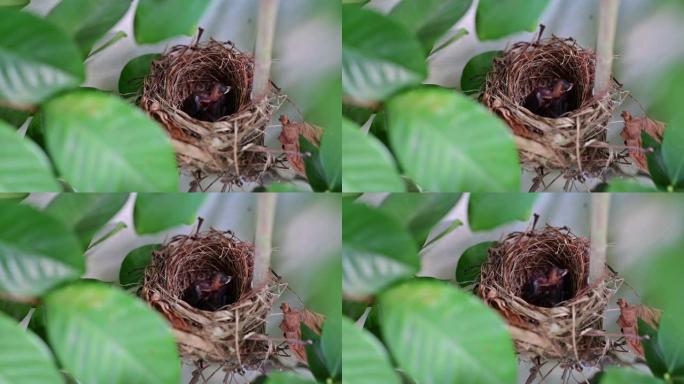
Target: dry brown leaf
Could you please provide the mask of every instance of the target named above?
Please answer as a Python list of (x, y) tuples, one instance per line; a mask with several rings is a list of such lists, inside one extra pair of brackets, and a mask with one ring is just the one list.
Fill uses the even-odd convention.
[(296, 357), (303, 362), (307, 362), (305, 346), (301, 339), (301, 323), (303, 323), (317, 334), (320, 335), (325, 317), (319, 314), (304, 309), (300, 310), (293, 310), (287, 303), (283, 303), (280, 308), (283, 314), (283, 318), (280, 327), (283, 332), (285, 337), (288, 341), (290, 349), (294, 352)]
[(620, 309), (620, 316), (617, 321), (627, 342), (638, 356), (644, 358), (644, 351), (640, 341), (638, 329), (638, 319), (641, 319), (654, 328), (658, 327), (661, 311), (642, 305), (630, 305), (625, 299), (619, 299), (617, 303)]
[(319, 147), (323, 132), (322, 128), (303, 122), (298, 123), (290, 122), (286, 115), (280, 115), (280, 121), (282, 125), (282, 130), (279, 139), (283, 148), (286, 152), (288, 160), (292, 166), (300, 175), (305, 176), (305, 168), (303, 159), (300, 152), (299, 139), (303, 135), (305, 139), (317, 147)]
[(629, 149), (630, 156), (632, 157), (639, 168), (648, 173), (648, 166), (645, 153), (641, 150), (642, 146), (641, 133), (644, 131), (658, 142), (662, 142), (665, 127), (664, 123), (650, 119), (647, 117), (638, 117), (634, 118), (629, 112), (623, 110), (622, 115), (624, 122), (624, 126), (621, 135), (625, 143), (628, 147), (635, 147)]

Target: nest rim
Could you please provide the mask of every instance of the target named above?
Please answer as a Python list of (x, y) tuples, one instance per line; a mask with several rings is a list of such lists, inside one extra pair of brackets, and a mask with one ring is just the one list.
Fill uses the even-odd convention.
[[(240, 240), (230, 231), (221, 231), (211, 228), (207, 232), (175, 236), (152, 253), (152, 261), (145, 270), (140, 297), (165, 317), (172, 327), (180, 355), (187, 360), (220, 363), (227, 372), (240, 372), (252, 368), (257, 368), (276, 354), (276, 344), (266, 333), (266, 319), (276, 301), (287, 287), (273, 271), (267, 283), (255, 288), (250, 287), (253, 268), (254, 245)], [(197, 309), (182, 299), (183, 292), (194, 279), (208, 271), (228, 273), (236, 278), (240, 293), (237, 300), (216, 311)], [(230, 264), (233, 268), (225, 268)]]
[[(506, 122), (514, 136), (523, 168), (534, 171), (542, 177), (544, 170), (560, 171), (566, 178), (583, 181), (587, 176), (599, 177), (623, 157), (623, 151), (616, 151), (607, 141), (607, 125), (614, 112), (626, 97), (621, 85), (614, 78), (607, 93), (594, 95), (593, 91), (596, 54), (591, 50), (583, 48), (573, 39), (554, 36), (546, 39), (538, 39), (532, 42), (519, 42), (507, 49), (498, 57), (494, 59), (492, 69), (487, 75), (481, 99), (484, 105)], [(525, 98), (538, 86), (546, 85), (559, 77), (574, 84), (575, 108), (557, 118), (539, 116), (523, 106)]]
[[(152, 63), (149, 73), (144, 79), (139, 104), (142, 109), (162, 125), (170, 137), (181, 171), (200, 179), (202, 175), (218, 174), (225, 183), (238, 185), (258, 179), (280, 160), (265, 148), (265, 132), (276, 110), (280, 108), (286, 98), (273, 82), (264, 96), (255, 100), (251, 98), (254, 57), (250, 54), (240, 51), (231, 41), (223, 42), (210, 39), (205, 42), (174, 46)], [(182, 109), (182, 103), (191, 93), (217, 82), (230, 86), (230, 98), (232, 113), (214, 122), (201, 120), (190, 116)]]
[[(518, 355), (528, 359), (558, 360), (563, 367), (574, 367), (599, 364), (605, 356), (614, 350), (616, 346), (604, 333), (602, 315), (613, 295), (617, 292), (623, 280), (607, 267), (606, 272), (600, 279), (591, 285), (587, 282), (590, 244), (587, 239), (575, 235), (566, 227), (555, 227), (548, 225), (543, 229), (513, 232), (505, 236), (490, 248), (487, 260), (483, 265), (475, 290), (485, 303), (499, 312), (507, 323)], [(522, 265), (530, 270), (534, 269), (534, 262), (541, 263), (548, 262), (549, 251), (554, 249), (564, 251), (558, 257), (566, 262), (558, 267), (569, 269), (574, 291), (572, 297), (552, 307), (543, 307), (528, 303), (521, 295), (522, 281), (532, 275), (521, 276), (511, 279)]]

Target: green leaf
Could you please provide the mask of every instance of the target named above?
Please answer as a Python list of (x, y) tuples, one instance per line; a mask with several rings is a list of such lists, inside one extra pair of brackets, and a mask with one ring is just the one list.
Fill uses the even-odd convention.
[(28, 139), (20, 136), (15, 129), (0, 121), (0, 192), (19, 192), (30, 191), (34, 192), (59, 191), (60, 188), (52, 172), (51, 166), (47, 157), (37, 145)]
[(32, 332), (24, 330), (21, 326), (10, 318), (0, 313), (0, 340), (2, 340), (2, 348), (0, 348), (0, 382), (16, 384), (42, 384), (63, 383), (64, 381), (58, 370), (48, 347), (36, 336)]
[(431, 231), (438, 222), (454, 207), (461, 197), (461, 193), (429, 194), (401, 193), (388, 195), (380, 206), (380, 209), (394, 217), (400, 222), (410, 231), (418, 246), (421, 247), (425, 242)]
[(113, 45), (124, 38), (129, 37), (126, 33), (122, 31), (118, 31), (115, 33), (100, 45), (92, 49), (88, 55), (88, 59), (89, 58), (95, 55)]
[(405, 186), (396, 168), (394, 160), (389, 152), (380, 141), (373, 136), (364, 134), (357, 125), (344, 118), (342, 125), (343, 139), (343, 153), (342, 157), (343, 171), (342, 175), (343, 191), (348, 192), (396, 192), (405, 191)]
[(8, 108), (2, 107), (0, 105), (0, 124), (3, 121), (14, 127), (18, 128), (22, 126), (31, 115), (31, 113), (24, 111), (16, 110)]
[(420, 383), (457, 383), (461, 382), (494, 384), (515, 383), (517, 363), (512, 341), (503, 320), (492, 310), (475, 297), (447, 284), (433, 280), (413, 280), (381, 293), (379, 300), (380, 321), (384, 339), (394, 358), (403, 369)]
[(325, 130), (321, 141), (320, 152), (320, 159), (327, 183), (330, 191), (341, 192), (342, 174), (342, 133), (339, 125), (336, 127), (330, 127)]
[(623, 368), (609, 367), (604, 372), (601, 379), (600, 384), (623, 384), (627, 383), (632, 384), (665, 384), (665, 382), (663, 381), (631, 368)]
[(300, 136), (299, 140), (301, 153), (307, 153), (308, 155), (303, 157), (307, 179), (310, 185), (315, 192), (320, 192), (329, 190), (329, 186), (327, 182), (327, 178), (321, 160), (319, 148), (318, 148), (304, 138), (304, 136)]
[[(684, 271), (684, 258), (682, 258), (682, 249), (684, 249), (684, 242), (680, 242), (671, 246), (655, 251), (641, 262), (636, 265), (633, 272), (635, 276), (643, 277), (643, 289), (642, 296), (646, 304), (658, 308), (684, 316), (684, 302), (682, 302), (680, 290), (682, 278), (682, 271)], [(684, 339), (680, 342), (684, 345)]]
[(56, 165), (64, 177), (76, 190), (83, 192), (178, 191), (178, 173), (173, 150), (169, 139), (158, 124), (149, 118), (141, 111), (117, 97), (98, 92), (86, 91), (76, 91), (51, 100), (45, 106), (45, 131), (48, 149)]
[(130, 60), (124, 67), (120, 75), (118, 86), (119, 93), (123, 96), (137, 95), (142, 88), (145, 76), (149, 73), (152, 62), (158, 59), (161, 55), (156, 53), (143, 55)]
[(472, 0), (403, 0), (391, 10), (389, 16), (400, 23), (412, 33), (416, 35), (424, 47), (426, 52), (430, 52), (438, 39), (453, 27), (463, 16), (471, 6)]
[(462, 226), (463, 226), (463, 222), (457, 219), (454, 219), (444, 230), (437, 234), (426, 243), (424, 244), (423, 248), (425, 248), (436, 242), (440, 240), (445, 236), (452, 232), (456, 229)]
[(308, 368), (319, 382), (326, 382), (330, 377), (330, 376), (325, 363), (325, 358), (321, 346), (321, 341), (320, 337), (303, 323), (301, 325), (301, 339), (306, 341), (309, 343), (305, 346)]
[(476, 231), (490, 230), (504, 224), (514, 221), (527, 221), (532, 213), (532, 209), (538, 195), (533, 193), (498, 194), (490, 193), (472, 193), (469, 198), (468, 207), (468, 219), (471, 230)]
[(674, 313), (665, 311), (662, 316), (659, 324), (657, 341), (658, 349), (661, 353), (662, 360), (667, 370), (663, 377), (669, 376), (676, 382), (684, 382), (684, 353), (682, 353), (682, 343), (684, 343), (684, 323)]
[(84, 258), (77, 237), (62, 223), (50, 216), (25, 205), (0, 202), (0, 211), (2, 215), (0, 222), (0, 287), (0, 293), (7, 293), (13, 296), (28, 297), (39, 295), (62, 282), (79, 278), (84, 271)]
[(12, 302), (13, 301), (0, 300), (0, 313), (3, 313), (9, 316), (18, 321), (20, 321), (26, 317), (31, 308), (31, 305), (22, 303)]
[(642, 132), (642, 140), (644, 148), (652, 148), (653, 152), (646, 152), (646, 158), (650, 176), (658, 188), (665, 189), (672, 184), (668, 175), (668, 171), (662, 153), (662, 145), (645, 132)]
[(639, 335), (647, 338), (642, 339), (641, 341), (644, 351), (645, 358), (648, 366), (655, 377), (662, 377), (668, 370), (663, 355), (658, 343), (658, 332), (647, 323), (640, 319), (637, 319)]
[(144, 276), (144, 271), (151, 261), (152, 253), (160, 247), (160, 244), (149, 244), (137, 248), (129, 252), (122, 263), (119, 275), (119, 281), (121, 286), (127, 288), (141, 284)]
[(611, 180), (604, 191), (605, 192), (615, 193), (616, 192), (658, 192), (655, 188), (645, 185), (630, 179), (616, 178)]
[(76, 233), (79, 238), (84, 249), (88, 247), (96, 233), (103, 228), (116, 213), (120, 211), (123, 206), (128, 199), (128, 194), (117, 193), (107, 194), (92, 194), (62, 193), (52, 200), (44, 211), (63, 222), (67, 227)]
[(282, 192), (308, 192), (309, 190), (299, 185), (292, 183), (272, 183), (267, 186), (268, 187), (262, 188), (257, 187), (253, 192), (275, 192), (277, 193)]
[(478, 36), (480, 40), (492, 40), (504, 37), (515, 32), (527, 31), (532, 32), (537, 29), (540, 16), (549, 3), (549, 0), (480, 0), (477, 10), (476, 17), (476, 28)]
[(401, 380), (391, 366), (388, 354), (383, 346), (372, 334), (357, 326), (345, 317), (342, 320), (342, 327), (343, 341), (342, 348), (344, 352), (343, 356), (344, 378), (345, 382), (360, 384), (373, 384), (377, 383), (396, 384), (400, 384)]
[(51, 346), (66, 370), (82, 383), (180, 383), (180, 361), (172, 332), (162, 316), (138, 299), (127, 294), (121, 290), (98, 283), (84, 282), (70, 285), (51, 293), (45, 298), (46, 326)]
[(673, 189), (684, 188), (684, 116), (670, 122), (665, 131), (662, 144), (662, 158), (666, 167), (668, 176)]
[(362, 204), (343, 202), (343, 256), (342, 260), (343, 274), (343, 289), (346, 297), (359, 298), (373, 294), (399, 280), (414, 275), (419, 268), (418, 250), (409, 232), (403, 227), (401, 223), (388, 214)]
[(478, 280), (482, 264), (487, 260), (489, 247), (490, 248), (497, 243), (494, 241), (487, 241), (469, 247), (463, 252), (458, 261), (455, 278), (459, 285), (464, 288), (471, 285)]
[(344, 94), (358, 102), (368, 102), (382, 100), (403, 88), (419, 84), (427, 77), (427, 68), (422, 47), (415, 37), (399, 23), (373, 11), (347, 5), (343, 9), (342, 30), (343, 36), (342, 79)]
[(158, 232), (181, 225), (188, 225), (195, 222), (197, 211), (204, 202), (207, 195), (203, 194), (177, 193), (146, 193), (137, 195), (134, 211), (134, 221), (137, 234), (149, 234)]
[(198, 23), (202, 15), (210, 3), (210, 1), (165, 0), (140, 0), (136, 12), (134, 22), (134, 32), (137, 43), (142, 44), (149, 44), (156, 43), (169, 38), (180, 35), (191, 35), (196, 32)]
[(342, 342), (341, 317), (338, 312), (335, 316), (331, 316), (326, 319), (323, 325), (321, 337), (321, 349), (324, 359), (324, 363), (332, 379), (341, 379), (342, 375)]
[(0, 69), (0, 102), (11, 104), (31, 104), (40, 102), (60, 91), (78, 86), (84, 80), (84, 69), (81, 56), (75, 43), (71, 41), (67, 35), (57, 27), (29, 13), (9, 9), (0, 12)]
[(471, 58), (466, 65), (461, 76), (461, 91), (466, 94), (479, 93), (484, 87), (487, 75), (492, 69), (494, 59), (502, 55), (502, 51), (489, 51), (477, 55)]
[(80, 48), (83, 58), (90, 52), (95, 43), (105, 35), (126, 13), (130, 6), (132, 0), (103, 1), (99, 0), (63, 0), (55, 6), (46, 17), (47, 20), (59, 26), (73, 38)]
[(262, 381), (257, 380), (254, 384), (315, 384), (315, 382), (304, 378), (293, 373), (287, 372), (275, 372), (269, 374), (268, 377), (263, 378)]
[(409, 91), (394, 97), (388, 101), (389, 131), (391, 145), (402, 167), (425, 191), (442, 192), (469, 191), (473, 192), (486, 191), (518, 191), (520, 187), (520, 169), (516, 147), (508, 127), (483, 107), (471, 99), (450, 90), (426, 87)]
[(18, 8), (18, 9), (22, 8), (30, 3), (30, 0), (0, 0), (0, 7), (7, 7)]

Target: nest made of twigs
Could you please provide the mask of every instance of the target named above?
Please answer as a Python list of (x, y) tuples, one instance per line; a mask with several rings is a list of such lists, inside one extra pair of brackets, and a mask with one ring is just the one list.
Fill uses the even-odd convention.
[[(505, 120), (514, 134), (519, 151), (521, 164), (527, 169), (536, 171), (542, 175), (544, 170), (560, 170), (567, 178), (583, 181), (587, 176), (598, 177), (617, 160), (618, 154), (607, 144), (607, 126), (614, 111), (624, 98), (625, 94), (617, 82), (613, 81), (608, 93), (593, 95), (596, 54), (592, 51), (581, 47), (572, 39), (562, 39), (554, 36), (550, 39), (516, 43), (493, 61), (493, 69), (488, 73), (481, 101), (491, 110)], [(523, 106), (527, 97), (540, 87), (547, 87), (559, 79), (563, 79), (573, 84), (573, 89), (568, 93), (569, 111), (557, 118), (539, 116)]]
[[(194, 175), (218, 174), (225, 183), (239, 185), (243, 182), (256, 180), (274, 164), (274, 158), (264, 147), (264, 133), (274, 113), (285, 100), (273, 83), (265, 96), (257, 100), (251, 99), (254, 62), (252, 55), (240, 51), (230, 42), (223, 43), (210, 39), (207, 43), (175, 46), (152, 64), (149, 74), (145, 77), (140, 107), (164, 126), (171, 138), (179, 164), (186, 173)], [(215, 121), (203, 121), (191, 116), (182, 109), (184, 101), (198, 90), (207, 89), (217, 82), (230, 87), (226, 103), (231, 113)]]
[[(601, 280), (592, 285), (588, 284), (588, 273), (590, 244), (588, 239), (571, 234), (570, 229), (547, 226), (543, 229), (511, 233), (489, 249), (488, 260), (483, 264), (476, 292), (489, 305), (499, 311), (508, 323), (518, 354), (529, 359), (558, 360), (563, 367), (572, 368), (585, 364), (596, 365), (614, 347), (603, 331), (602, 316), (610, 298), (618, 289), (623, 280), (609, 270)], [(552, 266), (568, 270), (568, 280), (569, 298), (551, 307), (536, 306), (523, 299), (525, 286), (537, 273)]]
[[(146, 269), (140, 296), (165, 316), (172, 326), (181, 356), (195, 362), (212, 362), (222, 364), (225, 371), (232, 372), (259, 367), (275, 353), (275, 345), (266, 334), (266, 319), (274, 302), (285, 289), (285, 285), (274, 274), (265, 286), (250, 288), (253, 270), (254, 247), (251, 243), (240, 241), (230, 231), (224, 232), (212, 229), (207, 232), (188, 236), (180, 235), (174, 237), (154, 252), (151, 262)], [(237, 301), (215, 311), (197, 309), (183, 300), (183, 293), (198, 277), (221, 271), (235, 279)]]

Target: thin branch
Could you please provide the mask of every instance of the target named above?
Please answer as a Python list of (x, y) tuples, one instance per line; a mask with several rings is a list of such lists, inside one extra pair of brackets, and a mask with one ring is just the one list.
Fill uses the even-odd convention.
[(608, 221), (610, 206), (610, 201), (611, 195), (608, 193), (595, 193), (591, 195), (591, 250), (589, 268), (589, 284), (592, 284), (600, 279), (604, 273), (606, 262), (607, 239), (608, 231)]
[(279, 1), (277, 0), (260, 0), (259, 7), (258, 21), (255, 51), (255, 65), (252, 88), (252, 99), (255, 100), (261, 98), (267, 93), (269, 88), (273, 41), (276, 25), (276, 19)]
[(612, 67), (615, 37), (618, 14), (618, 8), (619, 0), (601, 0), (599, 7), (599, 18), (597, 48), (597, 58), (595, 79), (594, 94), (601, 94), (607, 92), (610, 87), (612, 75)]
[(252, 283), (252, 287), (258, 287), (266, 283), (269, 275), (271, 261), (272, 245), (272, 234), (275, 214), (277, 194), (273, 193), (260, 193), (257, 197), (256, 230), (255, 235), (255, 251), (254, 270)]

